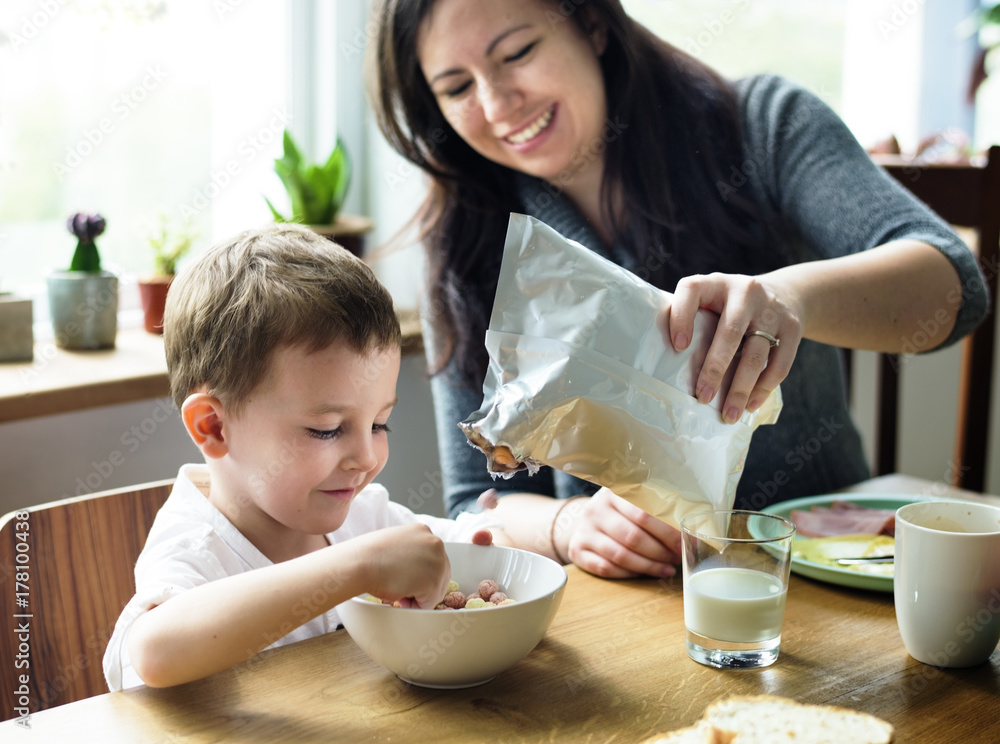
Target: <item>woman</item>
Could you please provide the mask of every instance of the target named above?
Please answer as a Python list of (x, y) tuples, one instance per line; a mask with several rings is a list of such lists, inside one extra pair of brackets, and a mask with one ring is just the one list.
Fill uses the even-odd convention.
[[(527, 213), (675, 295), (660, 317), (666, 342), (681, 350), (690, 342), (695, 311), (702, 306), (720, 314), (720, 323), (697, 383), (698, 400), (711, 401), (731, 360), (742, 352), (723, 410), (729, 422), (757, 406), (781, 382), (785, 404), (778, 424), (757, 429), (737, 494), (737, 506), (759, 509), (774, 501), (835, 490), (868, 477), (858, 433), (850, 420), (837, 347), (913, 352), (949, 345), (973, 329), (986, 312), (986, 288), (972, 254), (948, 227), (874, 166), (843, 123), (817, 98), (778, 77), (764, 76), (729, 82), (628, 18), (618, 0), (377, 0), (372, 11), (377, 33), (369, 47), (370, 93), (382, 131), (395, 149), (430, 175), (431, 188), (419, 217), (429, 257), (430, 281), (427, 320), (433, 333), (432, 378), (447, 504), (452, 513), (472, 507), (491, 483), (482, 455), (468, 445), (456, 424), (478, 408), (487, 360), (483, 340), (491, 309), (509, 212)], [(601, 576), (674, 575), (678, 533), (607, 491), (555, 471), (499, 482), (498, 515), (521, 541), (552, 542), (546, 552)], [(928, 318), (945, 318), (939, 333), (919, 347)], [(572, 496), (584, 496), (561, 515)]]

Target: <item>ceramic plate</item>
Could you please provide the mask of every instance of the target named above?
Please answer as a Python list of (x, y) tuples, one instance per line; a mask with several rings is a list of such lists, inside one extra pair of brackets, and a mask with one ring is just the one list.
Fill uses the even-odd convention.
[[(892, 592), (893, 588), (892, 574), (865, 573), (854, 569), (817, 562), (793, 556), (791, 563), (792, 572), (818, 580), (850, 587), (877, 591)], [(917, 495), (842, 493), (796, 499), (778, 503), (762, 510), (788, 519), (792, 510), (808, 510), (814, 506), (830, 506), (835, 500), (846, 501), (870, 508), (895, 510), (906, 504), (930, 499)], [(809, 538), (796, 537), (795, 544)]]

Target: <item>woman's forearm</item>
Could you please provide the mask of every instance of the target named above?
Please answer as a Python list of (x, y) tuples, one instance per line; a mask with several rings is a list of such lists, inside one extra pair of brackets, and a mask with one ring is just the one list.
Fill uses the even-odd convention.
[(567, 556), (568, 530), (553, 530), (553, 523), (560, 508), (567, 501), (547, 496), (528, 493), (511, 493), (501, 496), (498, 500), (495, 512), (496, 518), (504, 524), (504, 532), (507, 538), (515, 547), (539, 553), (555, 560), (562, 560)]
[(920, 241), (900, 240), (855, 255), (794, 265), (763, 275), (760, 279), (781, 295), (794, 298), (793, 302), (801, 309), (803, 337), (831, 345), (894, 353), (911, 353), (933, 349), (945, 341), (954, 326), (963, 295), (960, 277), (946, 256), (934, 247)]

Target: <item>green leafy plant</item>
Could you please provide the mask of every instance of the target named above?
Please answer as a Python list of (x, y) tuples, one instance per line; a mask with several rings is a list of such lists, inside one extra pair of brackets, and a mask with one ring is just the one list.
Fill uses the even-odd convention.
[(283, 136), (283, 156), (274, 161), (274, 169), (283, 184), (291, 202), (291, 215), (287, 217), (280, 213), (268, 199), (264, 198), (277, 222), (296, 222), (309, 225), (328, 225), (334, 222), (345, 197), (351, 174), (350, 162), (344, 145), (338, 136), (335, 148), (325, 163), (321, 165), (309, 162), (303, 155), (287, 129)]
[(177, 263), (190, 249), (198, 234), (192, 227), (189, 220), (175, 226), (166, 214), (161, 213), (157, 224), (148, 237), (148, 242), (153, 250), (154, 262), (154, 273), (158, 276), (170, 277), (175, 275)]
[(79, 212), (70, 216), (67, 221), (67, 228), (77, 239), (77, 245), (68, 271), (97, 273), (101, 271), (101, 262), (95, 239), (104, 232), (106, 225), (105, 219), (98, 214), (90, 214)]

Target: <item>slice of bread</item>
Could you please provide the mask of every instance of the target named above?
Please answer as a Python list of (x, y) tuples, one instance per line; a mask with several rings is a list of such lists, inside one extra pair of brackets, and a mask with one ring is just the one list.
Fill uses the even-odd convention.
[(799, 744), (890, 744), (895, 730), (890, 724), (872, 715), (837, 706), (800, 704), (790, 699), (766, 695), (752, 696), (733, 696), (718, 700), (707, 707), (701, 719), (696, 725), (648, 740), (647, 744), (780, 744), (784, 742)]
[(665, 735), (649, 740), (646, 744), (728, 744), (731, 738), (729, 735), (723, 733), (707, 722), (702, 720), (693, 726), (677, 730)]
[(842, 707), (799, 704), (791, 699), (762, 695), (758, 696), (736, 696), (717, 701), (706, 708), (703, 719), (719, 730), (734, 735), (730, 744), (769, 744), (786, 741), (801, 744), (889, 744), (893, 736), (893, 726), (874, 716)]

